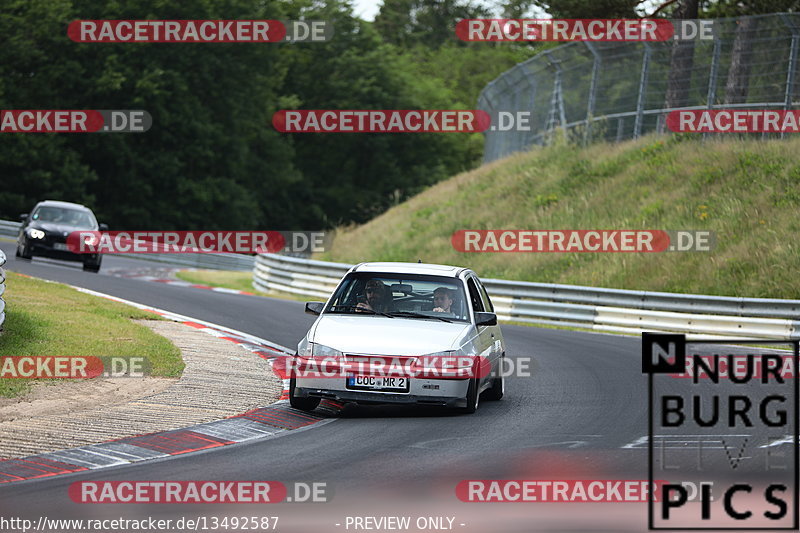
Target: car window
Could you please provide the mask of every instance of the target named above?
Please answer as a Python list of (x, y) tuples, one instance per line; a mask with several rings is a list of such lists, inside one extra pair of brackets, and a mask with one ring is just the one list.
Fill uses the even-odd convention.
[(484, 307), (478, 290), (474, 279), (470, 277), (467, 282), (468, 289), (470, 298), (474, 312), (480, 312), (484, 311)]
[(364, 316), (375, 315), (368, 310), (399, 316), (395, 318), (420, 318), (407, 315), (422, 315), (422, 317), (438, 318), (452, 321), (469, 322), (470, 318), (467, 308), (463, 283), (457, 278), (429, 275), (389, 273), (354, 272), (345, 277), (335, 291), (324, 312), (340, 314), (358, 314)]
[(489, 312), (494, 312), (493, 305), (485, 288), (483, 284), (479, 280), (477, 283), (480, 290), (480, 294), (484, 305), (484, 309)]
[(30, 219), (37, 221), (55, 223), (80, 228), (93, 228), (97, 224), (90, 212), (51, 206), (42, 206), (35, 210)]

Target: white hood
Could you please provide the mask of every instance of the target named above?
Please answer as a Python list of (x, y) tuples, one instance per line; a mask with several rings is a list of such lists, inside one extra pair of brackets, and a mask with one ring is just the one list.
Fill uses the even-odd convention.
[(436, 320), (397, 318), (390, 318), (378, 316), (347, 316), (325, 315), (319, 321), (310, 340), (315, 343), (325, 345), (345, 353), (384, 355), (419, 355), (457, 349), (464, 343), (464, 337), (472, 327), (471, 324), (460, 322), (447, 323)]

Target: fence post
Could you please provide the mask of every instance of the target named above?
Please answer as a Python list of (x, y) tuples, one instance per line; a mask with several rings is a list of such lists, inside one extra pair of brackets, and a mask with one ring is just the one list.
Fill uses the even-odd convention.
[(566, 120), (563, 102), (563, 94), (561, 88), (561, 79), (562, 69), (558, 60), (554, 60), (551, 56), (550, 51), (545, 51), (543, 53), (552, 67), (555, 69), (554, 86), (551, 101), (550, 110), (547, 123), (545, 127), (546, 133), (555, 128), (556, 120), (560, 124), (566, 136)]
[[(513, 152), (513, 145), (511, 141), (511, 136), (515, 133), (512, 131), (507, 131), (499, 132), (502, 140), (502, 155), (503, 157)], [(503, 82), (505, 87), (501, 94), (501, 102), (502, 101), (500, 109), (506, 111), (512, 107), (508, 105), (509, 99), (509, 93), (512, 93), (512, 87), (508, 81), (507, 76), (503, 76)], [(509, 148), (510, 145), (512, 148)]]
[[(536, 79), (528, 69), (527, 64), (531, 61), (527, 61), (518, 65), (524, 73), (527, 81), (530, 86), (529, 110), (531, 114), (531, 118), (535, 107)], [(533, 124), (529, 123), (530, 129), (527, 136), (526, 143), (526, 148), (532, 146), (534, 137), (533, 132)]]
[[(789, 59), (789, 64), (787, 70), (787, 76), (784, 103), (784, 109), (789, 111), (792, 107), (793, 97), (793, 89), (795, 80), (799, 40), (798, 29), (794, 24), (790, 17), (784, 14), (781, 17), (786, 25), (789, 27), (792, 33), (792, 38)], [(782, 130), (780, 138), (784, 138), (784, 133)]]
[(721, 48), (721, 38), (715, 36), (712, 54), (712, 58), (709, 75), (707, 95), (707, 108), (711, 109), (715, 106), (718, 73), (719, 67), (719, 59)]
[[(719, 35), (715, 35), (713, 47), (711, 64), (709, 74), (707, 94), (707, 107), (710, 111), (714, 107), (716, 99), (717, 82), (722, 39)], [(704, 140), (709, 137), (711, 133), (704, 132), (702, 136)]]
[[(497, 158), (494, 152), (494, 146), (496, 142), (496, 132), (492, 132), (491, 127), (483, 132), (485, 140), (484, 147), (483, 162), (486, 163), (490, 162)], [(478, 101), (478, 108), (487, 112), (491, 119), (493, 108), (490, 100), (486, 94), (486, 92), (489, 87), (488, 86), (479, 94)]]
[(599, 74), (599, 70), (601, 67), (601, 57), (595, 46), (588, 41), (584, 41), (584, 43), (587, 48), (593, 55), (593, 63), (590, 86), (587, 105), (586, 124), (584, 135), (584, 147), (588, 144), (590, 137), (590, 131), (592, 119), (595, 109), (597, 85)]
[(634, 133), (633, 138), (636, 139), (641, 135), (645, 97), (646, 86), (648, 81), (649, 65), (651, 53), (651, 47), (647, 42), (643, 42), (644, 49), (639, 88), (639, 92), (637, 102), (636, 117), (634, 127)]

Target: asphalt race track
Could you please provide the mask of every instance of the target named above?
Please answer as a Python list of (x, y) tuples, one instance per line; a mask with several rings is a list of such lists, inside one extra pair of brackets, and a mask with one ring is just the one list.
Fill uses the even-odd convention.
[[(475, 415), (462, 415), (436, 409), (349, 406), (332, 422), (269, 440), (258, 441), (134, 465), (0, 485), (0, 515), (68, 517), (174, 517), (194, 515), (279, 515), (283, 531), (347, 531), (345, 516), (360, 515), (455, 516), (453, 528), (462, 531), (646, 531), (646, 503), (569, 503), (553, 504), (465, 503), (454, 495), (457, 482), (469, 479), (647, 479), (647, 407), (647, 379), (641, 370), (640, 338), (515, 326), (502, 327), (511, 360), (531, 359), (531, 376), (506, 378), (506, 397), (500, 402), (483, 402)], [(107, 255), (100, 274), (84, 273), (78, 264), (36, 259), (31, 262), (14, 259), (14, 244), (3, 242), (0, 246), (8, 257), (8, 270), (83, 287), (241, 330), (293, 348), (313, 321), (299, 302), (186, 288), (107, 275), (107, 269), (154, 266), (143, 261)], [(276, 480), (288, 485), (296, 481), (326, 483), (332, 496), (331, 503), (212, 507), (196, 505), (84, 505), (73, 503), (66, 493), (70, 483), (87, 480)], [(692, 453), (674, 457), (675, 464), (691, 464)], [(724, 464), (726, 450), (716, 450), (722, 464), (711, 459), (710, 465)], [(679, 388), (683, 379), (669, 386)]]

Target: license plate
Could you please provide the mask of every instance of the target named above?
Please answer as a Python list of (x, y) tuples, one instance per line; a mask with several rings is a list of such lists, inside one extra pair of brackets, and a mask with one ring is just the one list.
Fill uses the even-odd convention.
[(380, 391), (405, 392), (409, 391), (409, 377), (388, 377), (361, 375), (351, 375), (347, 377), (347, 388), (359, 390)]
[(68, 249), (67, 244), (65, 243), (55, 243), (54, 242), (53, 247), (55, 250), (63, 251), (67, 251)]

